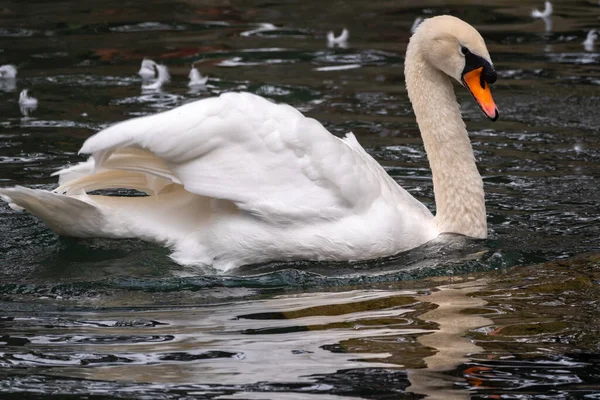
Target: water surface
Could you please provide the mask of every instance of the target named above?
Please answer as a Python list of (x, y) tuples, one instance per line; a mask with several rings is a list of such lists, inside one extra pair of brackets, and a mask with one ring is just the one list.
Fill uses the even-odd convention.
[[(600, 387), (597, 311), (598, 305), (600, 223), (597, 180), (600, 175), (600, 42), (589, 51), (582, 44), (588, 30), (600, 27), (600, 5), (589, 1), (556, 1), (551, 30), (528, 14), (543, 2), (523, 1), (470, 2), (425, 0), (397, 2), (278, 2), (249, 1), (242, 4), (215, 2), (6, 2), (0, 12), (0, 64), (13, 63), (20, 69), (16, 81), (0, 83), (0, 185), (54, 188), (53, 170), (85, 159), (76, 153), (85, 139), (100, 129), (123, 119), (152, 113), (228, 91), (248, 91), (297, 107), (339, 136), (350, 131), (402, 186), (434, 211), (431, 174), (404, 85), (403, 59), (414, 18), (450, 13), (475, 25), (485, 38), (500, 78), (492, 89), (502, 117), (491, 124), (463, 88), (456, 89), (485, 185), (490, 235), (484, 242), (451, 237), (387, 259), (360, 263), (301, 263), (246, 266), (226, 276), (189, 270), (173, 263), (163, 247), (136, 241), (60, 239), (34, 218), (0, 205), (0, 388), (2, 398), (166, 398), (265, 399), (418, 398), (425, 395), (464, 398), (595, 398)], [(144, 56), (168, 65), (173, 80), (159, 91), (142, 90), (137, 71)], [(328, 48), (324, 37), (330, 29), (338, 34), (346, 26), (351, 34), (348, 48)], [(209, 80), (205, 88), (189, 90), (186, 78), (192, 61)], [(37, 109), (23, 112), (16, 101), (22, 88), (40, 100)]]

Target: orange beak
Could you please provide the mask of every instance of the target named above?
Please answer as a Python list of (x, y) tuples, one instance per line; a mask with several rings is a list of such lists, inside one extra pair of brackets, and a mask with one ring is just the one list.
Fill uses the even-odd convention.
[(483, 67), (480, 67), (464, 74), (462, 79), (465, 85), (477, 102), (482, 110), (486, 115), (489, 118), (494, 122), (499, 116), (497, 107), (492, 97), (489, 86), (486, 81), (482, 79)]

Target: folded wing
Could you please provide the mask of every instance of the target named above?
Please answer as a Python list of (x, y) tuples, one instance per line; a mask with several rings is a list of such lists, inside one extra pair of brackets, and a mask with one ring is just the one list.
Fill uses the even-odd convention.
[[(359, 145), (351, 133), (344, 140), (333, 136), (319, 123), (287, 105), (277, 105), (261, 97), (245, 93), (228, 93), (219, 97), (200, 100), (163, 113), (124, 121), (99, 132), (85, 142), (80, 152), (92, 155), (94, 162), (93, 174), (106, 174), (112, 171), (127, 171), (135, 175), (115, 175), (119, 179), (139, 179), (141, 175), (156, 178), (154, 191), (159, 190), (170, 182), (183, 185), (186, 190), (197, 195), (232, 201), (241, 209), (263, 218), (287, 220), (318, 218), (333, 219), (367, 209), (380, 194), (385, 186), (396, 185), (380, 166)], [(86, 178), (79, 177), (73, 180), (63, 179), (66, 188)], [(77, 170), (69, 170), (69, 174), (76, 176)], [(85, 190), (87, 184), (77, 186)]]

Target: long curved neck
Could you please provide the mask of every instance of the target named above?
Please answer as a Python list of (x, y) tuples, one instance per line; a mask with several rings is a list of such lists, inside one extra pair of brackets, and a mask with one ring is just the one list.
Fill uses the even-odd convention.
[(435, 222), (440, 232), (457, 233), (476, 238), (487, 238), (487, 229), (483, 182), (477, 169), (471, 144), (450, 79), (447, 75), (435, 68), (423, 57), (419, 42), (413, 37), (408, 47), (405, 63), (405, 76), (409, 98), (412, 103), (432, 172), (436, 207)]

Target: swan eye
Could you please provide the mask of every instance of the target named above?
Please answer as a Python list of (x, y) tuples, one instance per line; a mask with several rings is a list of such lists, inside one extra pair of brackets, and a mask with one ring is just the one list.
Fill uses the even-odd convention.
[(468, 48), (464, 46), (461, 46), (461, 50), (460, 48), (462, 54), (465, 55), (467, 55), (469, 52)]

